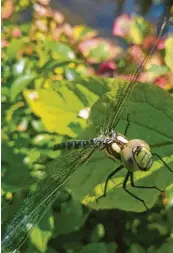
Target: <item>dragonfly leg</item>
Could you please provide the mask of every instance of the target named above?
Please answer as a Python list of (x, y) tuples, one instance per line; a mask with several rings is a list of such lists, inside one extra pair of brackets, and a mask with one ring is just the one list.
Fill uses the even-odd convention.
[(124, 136), (127, 136), (127, 132), (129, 128), (130, 124), (130, 113), (128, 113), (127, 116), (127, 124), (124, 132)]
[(173, 173), (173, 171), (161, 157), (156, 153), (152, 153), (152, 155), (157, 157), (157, 159), (158, 157), (160, 161), (166, 166), (169, 171)]
[[(127, 182), (130, 176), (130, 179), (131, 179), (130, 175), (131, 173), (132, 172), (128, 172), (124, 180), (123, 185), (124, 190), (133, 197), (139, 201), (142, 202), (146, 209), (148, 210), (148, 209), (147, 205), (146, 205), (144, 200), (138, 197), (134, 194), (129, 191), (126, 187), (127, 187)], [(132, 181), (130, 180), (131, 184), (132, 187)]]
[(103, 195), (102, 195), (95, 200), (97, 201), (102, 198), (105, 197), (106, 197), (107, 188), (109, 180), (118, 172), (125, 167), (124, 166), (122, 163), (121, 165), (108, 175), (107, 179), (106, 180), (104, 188), (104, 192)]
[(160, 189), (156, 186), (139, 186), (135, 185), (134, 180), (134, 175), (132, 171), (130, 174), (131, 186), (135, 188), (150, 189), (156, 189), (161, 192), (163, 192), (165, 191)]

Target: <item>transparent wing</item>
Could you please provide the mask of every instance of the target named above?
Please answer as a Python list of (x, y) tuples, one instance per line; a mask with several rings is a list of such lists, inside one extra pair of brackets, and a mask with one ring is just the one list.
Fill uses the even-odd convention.
[(12, 252), (17, 249), (22, 245), (34, 228), (36, 224), (40, 221), (56, 199), (63, 188), (64, 185), (71, 177), (77, 170), (77, 168), (81, 167), (85, 162), (89, 160), (96, 148), (96, 147), (86, 149), (77, 151), (70, 152), (67, 156), (66, 154), (50, 163), (48, 167), (46, 176), (43, 175), (42, 180), (32, 186), (32, 191), (24, 201), (24, 202), (20, 209), (13, 219), (10, 225), (8, 225), (5, 235), (2, 241), (2, 252)]
[(112, 129), (116, 121), (119, 117), (124, 107), (128, 102), (129, 98), (133, 91), (136, 83), (135, 83), (143, 67), (146, 63), (148, 59), (154, 52), (155, 51), (161, 36), (169, 23), (170, 16), (169, 15), (169, 11), (170, 10), (166, 9), (164, 15), (161, 23), (160, 21), (157, 27), (157, 37), (153, 45), (150, 47), (145, 56), (140, 63), (133, 76), (129, 83), (126, 85), (122, 85), (117, 92), (117, 93), (111, 104), (109, 105), (105, 119), (103, 127), (103, 132), (110, 132)]

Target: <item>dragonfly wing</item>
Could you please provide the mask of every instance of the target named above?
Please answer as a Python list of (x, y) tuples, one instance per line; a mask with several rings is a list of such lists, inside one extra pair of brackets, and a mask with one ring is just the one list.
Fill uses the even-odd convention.
[[(157, 37), (155, 41), (148, 50), (144, 58), (140, 61), (139, 65), (136, 70), (129, 83), (128, 84), (124, 81), (120, 87), (118, 89), (115, 94), (113, 100), (112, 98), (112, 102), (108, 108), (105, 120), (105, 124), (103, 127), (103, 132), (110, 132), (112, 129), (114, 125), (119, 118), (122, 111), (124, 107), (128, 102), (129, 98), (131, 95), (135, 87), (136, 81), (143, 67), (146, 63), (151, 55), (153, 54), (156, 49), (160, 39), (165, 29), (169, 23), (170, 17), (167, 8), (162, 18), (162, 22), (159, 22), (158, 26)], [(114, 85), (115, 79), (113, 82), (113, 87)]]
[[(43, 180), (43, 182), (42, 183), (38, 183), (36, 188), (38, 192), (31, 194), (25, 199), (23, 204), (21, 208), (12, 221), (10, 225), (7, 226), (7, 229), (4, 237), (2, 241), (2, 252), (13, 252), (13, 251), (18, 249), (25, 241), (34, 228), (38, 223), (44, 216), (51, 206), (57, 197), (59, 192), (56, 189), (56, 187), (53, 181), (48, 179), (47, 180)], [(40, 193), (39, 197), (37, 193)], [(46, 187), (43, 186), (45, 183)], [(48, 187), (47, 189), (45, 188)], [(40, 201), (39, 199), (40, 196)], [(36, 208), (34, 207), (37, 206)], [(40, 192), (41, 189), (41, 193)]]
[(18, 212), (14, 217), (10, 225), (8, 225), (5, 235), (2, 241), (2, 252), (12, 252), (17, 249), (22, 245), (34, 228), (43, 217), (49, 209), (62, 190), (64, 185), (77, 170), (77, 168), (81, 167), (85, 162), (89, 160), (96, 148), (94, 147), (85, 149), (71, 152), (67, 155), (63, 155), (63, 156), (50, 163), (48, 166), (46, 177), (43, 176), (42, 180), (32, 186), (32, 193), (31, 191)]

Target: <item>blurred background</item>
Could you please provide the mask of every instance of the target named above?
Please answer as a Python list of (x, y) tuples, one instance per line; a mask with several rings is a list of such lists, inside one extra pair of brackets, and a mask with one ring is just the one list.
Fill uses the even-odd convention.
[[(2, 0), (2, 33), (1, 37), (2, 55), (2, 195), (2, 230), (5, 231), (7, 225), (18, 210), (31, 188), (32, 183), (39, 180), (39, 173), (45, 170), (48, 162), (55, 159), (61, 153), (52, 149), (56, 143), (71, 139), (78, 139), (82, 132), (86, 127), (90, 109), (100, 96), (110, 90), (109, 77), (118, 77), (128, 81), (132, 76), (141, 59), (157, 36), (157, 25), (163, 12), (166, 1), (99, 0), (31, 0)], [(173, 209), (172, 195), (173, 189), (170, 185), (165, 193), (161, 194), (155, 206), (147, 212), (137, 213), (126, 210), (93, 210), (86, 206), (82, 205), (68, 189), (64, 190), (59, 198), (53, 205), (40, 223), (36, 225), (28, 240), (22, 246), (19, 252), (57, 252), (104, 253), (123, 252), (138, 253), (168, 253), (173, 251)], [(172, 38), (167, 38), (171, 28), (169, 26), (161, 38), (155, 53), (147, 65), (143, 67), (137, 81), (150, 82), (162, 88), (171, 94), (173, 89), (172, 43)], [(136, 17), (140, 24), (140, 28), (136, 23)]]

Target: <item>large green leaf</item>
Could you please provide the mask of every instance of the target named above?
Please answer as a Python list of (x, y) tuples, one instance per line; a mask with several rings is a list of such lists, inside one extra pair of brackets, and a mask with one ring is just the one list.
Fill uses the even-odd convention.
[[(89, 78), (85, 80), (75, 81), (71, 83), (63, 82), (64, 81), (56, 83), (50, 81), (50, 88), (44, 89), (38, 89), (37, 92), (34, 90), (25, 90), (24, 95), (33, 113), (40, 117), (46, 129), (50, 132), (54, 132), (65, 135), (68, 135), (72, 137), (76, 137), (76, 133), (75, 129), (72, 129), (72, 123), (76, 125), (81, 127), (85, 126), (85, 121), (77, 116), (79, 111), (86, 107), (91, 107), (98, 98), (100, 94), (109, 90), (108, 85), (104, 80), (100, 85), (100, 79), (93, 78)], [(97, 86), (97, 88), (93, 86)]]
[[(116, 131), (123, 133), (127, 123), (127, 113), (130, 113), (131, 117), (131, 121), (128, 133), (128, 139), (142, 139), (151, 145), (153, 152), (157, 152), (173, 170), (173, 136), (172, 132), (173, 126), (173, 99), (164, 91), (152, 85), (144, 84), (138, 84), (135, 89), (129, 102), (121, 116), (120, 120), (115, 130)], [(110, 181), (106, 198), (101, 199), (98, 203), (96, 200), (99, 196), (103, 194), (103, 190), (106, 178), (120, 163), (108, 159), (102, 151), (97, 151), (88, 164), (85, 165), (83, 169), (79, 170), (73, 178), (69, 181), (68, 187), (71, 188), (75, 196), (85, 204), (93, 208), (99, 209), (100, 208), (117, 208), (129, 211), (141, 212), (145, 210), (143, 204), (132, 197), (123, 190), (122, 183), (127, 170), (125, 169)], [(156, 185), (158, 188), (163, 189), (170, 185), (173, 179), (173, 174), (159, 161), (155, 161), (150, 171), (141, 173), (136, 172), (136, 184), (147, 186)], [(82, 136), (83, 140), (85, 138), (94, 137), (95, 133), (99, 133), (100, 126), (102, 126), (106, 112), (106, 105), (112, 102), (112, 95), (116, 96), (119, 90), (123, 88), (122, 83), (117, 81), (114, 93), (108, 93), (93, 106), (90, 121), (90, 126)], [(145, 200), (146, 203), (149, 208), (153, 206), (160, 193), (154, 189), (150, 190), (146, 189), (130, 189), (130, 182), (127, 187), (139, 197)]]
[[(9, 248), (13, 249), (19, 245), (22, 241), (26, 232), (23, 228), (25, 223), (24, 220), (27, 216), (29, 221), (32, 217), (32, 226), (44, 214), (45, 210), (57, 197), (60, 191), (64, 188), (64, 184), (70, 179), (68, 186), (73, 192), (75, 198), (81, 200), (84, 204), (96, 209), (105, 209), (118, 208), (128, 211), (141, 212), (146, 210), (142, 203), (132, 197), (124, 191), (120, 183), (122, 183), (126, 172), (126, 168), (113, 179), (108, 186), (108, 192), (106, 198), (102, 199), (97, 203), (96, 200), (103, 192), (104, 183), (109, 173), (113, 171), (118, 165), (118, 163), (108, 159), (102, 151), (95, 152), (91, 160), (83, 168), (79, 169), (92, 155), (93, 150), (92, 147), (75, 151), (67, 151), (47, 166), (47, 171), (48, 177), (44, 178), (34, 187), (35, 191), (30, 195), (15, 219), (16, 229), (11, 231), (11, 238), (14, 237), (13, 241), (9, 240), (3, 245), (3, 249)], [(137, 84), (132, 95), (128, 105), (125, 109), (115, 130), (123, 132), (127, 124), (127, 113), (131, 112), (131, 122), (128, 134), (128, 138), (140, 138), (145, 140), (152, 145), (154, 151), (159, 153), (171, 168), (173, 165), (173, 157), (172, 153), (173, 147), (173, 138), (172, 134), (173, 122), (173, 99), (163, 90), (152, 85), (142, 84)], [(117, 82), (113, 82), (115, 86), (113, 93), (108, 93), (95, 104), (91, 116), (89, 128), (83, 134), (81, 137), (85, 138), (94, 136), (96, 129), (98, 133), (98, 126), (101, 126), (106, 115), (106, 105), (110, 105), (112, 101), (112, 95), (117, 96), (126, 84), (126, 82), (121, 82), (117, 80)], [(157, 187), (164, 188), (168, 186), (172, 183), (173, 173), (169, 172), (160, 162), (155, 162), (150, 171), (137, 175), (136, 180), (136, 184), (146, 185), (155, 183)], [(156, 201), (159, 194), (158, 190), (130, 189), (137, 195), (144, 199), (148, 207), (152, 207)], [(43, 208), (36, 208), (41, 205)], [(20, 238), (19, 235), (25, 233)], [(26, 213), (24, 218), (23, 213)]]

